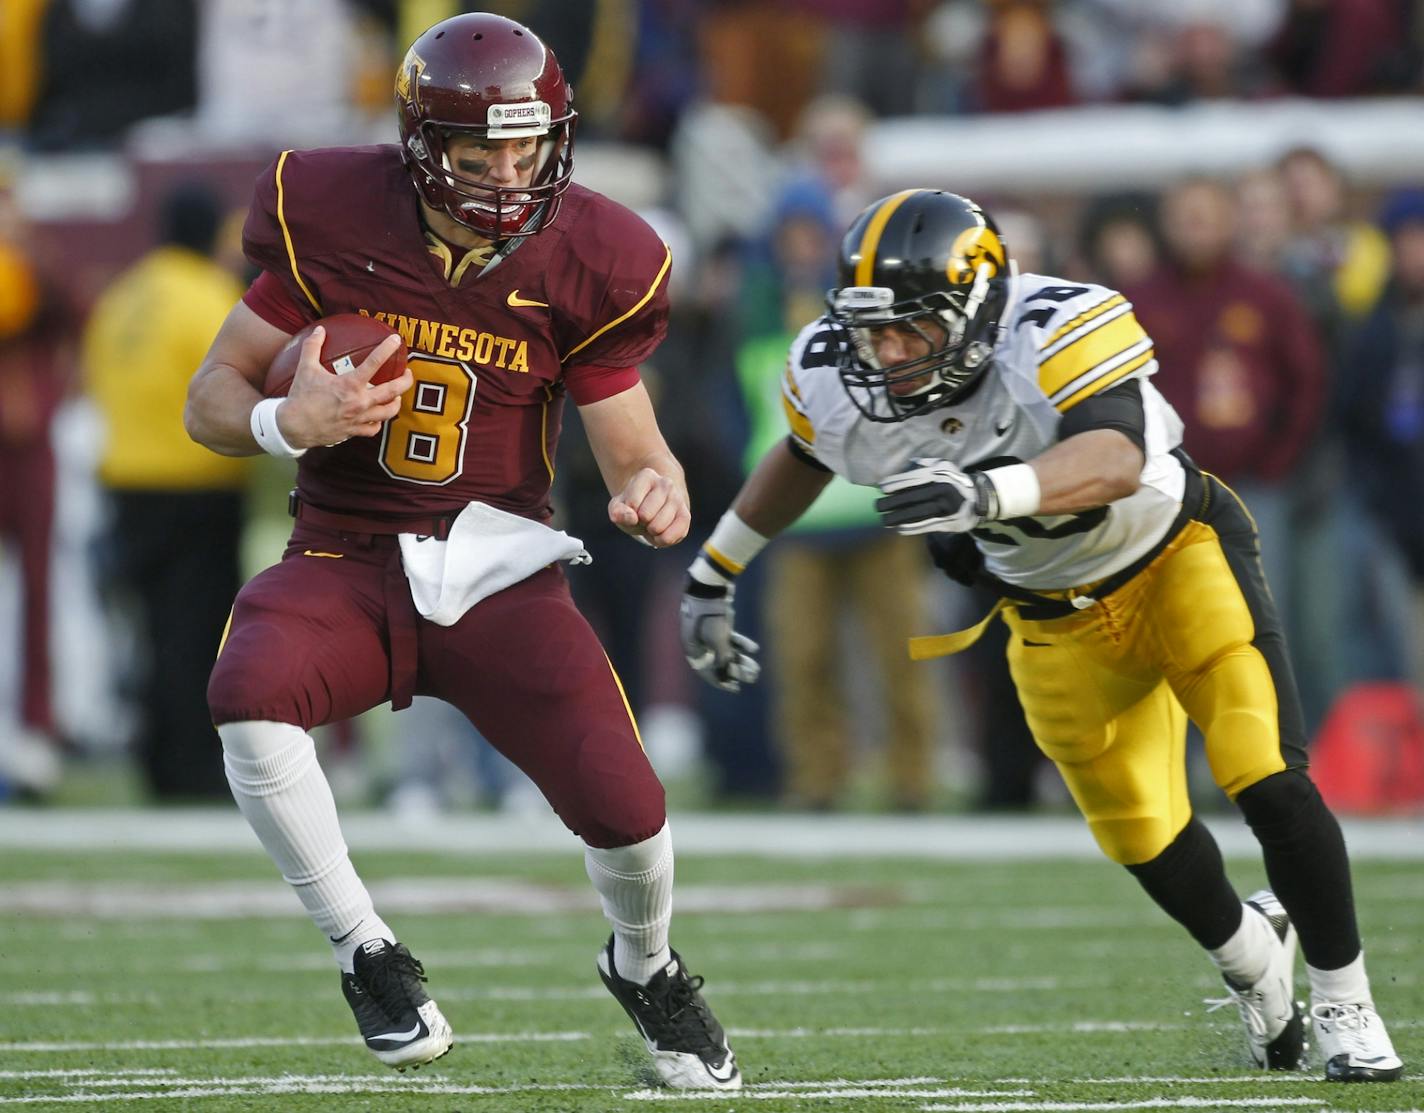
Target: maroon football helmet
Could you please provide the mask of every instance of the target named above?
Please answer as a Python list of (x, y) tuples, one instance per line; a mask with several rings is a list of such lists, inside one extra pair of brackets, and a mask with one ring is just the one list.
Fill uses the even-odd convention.
[[(396, 76), (396, 91), (402, 155), (418, 191), (427, 204), (481, 235), (493, 239), (533, 234), (553, 222), (572, 175), (576, 113), (572, 107), (572, 92), (553, 53), (530, 29), (494, 14), (474, 13), (448, 18), (425, 31), (409, 49)], [(453, 170), (446, 153), (446, 137), (455, 131), (499, 140), (541, 136), (532, 184), (521, 189), (485, 185)]]

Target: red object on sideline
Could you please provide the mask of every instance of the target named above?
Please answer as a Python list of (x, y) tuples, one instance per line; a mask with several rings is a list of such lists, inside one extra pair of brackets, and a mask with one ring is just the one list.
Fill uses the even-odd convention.
[(1327, 804), (1335, 811), (1358, 814), (1424, 813), (1424, 702), (1412, 686), (1401, 682), (1370, 682), (1352, 686), (1336, 700), (1311, 750), (1311, 774)]

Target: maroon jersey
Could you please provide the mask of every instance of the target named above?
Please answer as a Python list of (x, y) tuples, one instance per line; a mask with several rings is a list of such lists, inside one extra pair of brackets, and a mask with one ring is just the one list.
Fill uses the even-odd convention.
[[(415, 384), (380, 435), (308, 451), (298, 462), (298, 489), (304, 500), (318, 507), (374, 515), (407, 516), (453, 511), (474, 500), (540, 520), (548, 518), (554, 451), (566, 389), (579, 402), (593, 401), (633, 385), (635, 373), (615, 374), (646, 359), (666, 334), (669, 251), (647, 224), (625, 207), (578, 185), (569, 186), (555, 224), (524, 240), (495, 267), (481, 276), (479, 263), (434, 255), (419, 216), (417, 195), (395, 145), (285, 152), (260, 176), (243, 235), (247, 257), (280, 283), (307, 320), (348, 311), (375, 316), (398, 329), (406, 343)], [(254, 297), (247, 303), (278, 327), (295, 330)]]

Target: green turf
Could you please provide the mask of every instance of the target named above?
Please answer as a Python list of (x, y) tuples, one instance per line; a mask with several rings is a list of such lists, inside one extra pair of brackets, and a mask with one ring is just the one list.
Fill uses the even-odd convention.
[[(364, 855), (357, 862), (370, 882), (418, 879), (454, 887), (472, 878), (527, 880), (575, 900), (556, 913), (386, 913), (432, 974), (431, 988), (463, 1041), (436, 1066), (406, 1076), (386, 1071), (359, 1046), (324, 943), (299, 914), (245, 919), (19, 914), (0, 904), (0, 1107), (155, 1110), (338, 1110), (595, 1113), (669, 1107), (715, 1111), (1006, 1109), (1164, 1101), (1164, 1108), (1322, 1109), (1399, 1110), (1424, 1108), (1424, 982), (1424, 883), (1417, 863), (1359, 863), (1355, 877), (1378, 1003), (1412, 1075), (1396, 1085), (1334, 1087), (1309, 1076), (1263, 1077), (1249, 1071), (1234, 1010), (1206, 1013), (1202, 998), (1220, 996), (1208, 964), (1183, 933), (1153, 910), (1126, 873), (1103, 862), (933, 863), (890, 860), (797, 861), (684, 856), (677, 878), (690, 897), (710, 887), (775, 896), (774, 886), (831, 886), (836, 907), (707, 911), (679, 914), (673, 935), (733, 1039), (750, 1088), (740, 1094), (688, 1099), (649, 1090), (641, 1045), (593, 972), (593, 954), (606, 933), (577, 858)], [(10, 853), (0, 864), (0, 895), (73, 884), (113, 892), (201, 891), (208, 885), (282, 885), (266, 860), (254, 854)], [(1242, 891), (1261, 882), (1259, 867), (1232, 871)]]

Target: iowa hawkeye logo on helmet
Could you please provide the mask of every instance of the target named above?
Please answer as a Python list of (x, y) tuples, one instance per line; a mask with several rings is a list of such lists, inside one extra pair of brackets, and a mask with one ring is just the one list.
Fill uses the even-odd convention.
[(946, 275), (951, 283), (960, 284), (973, 282), (982, 263), (989, 266), (988, 277), (995, 277), (1005, 269), (1005, 254), (1003, 245), (997, 233), (987, 226), (967, 228), (960, 233), (950, 251), (950, 255), (946, 268)]

